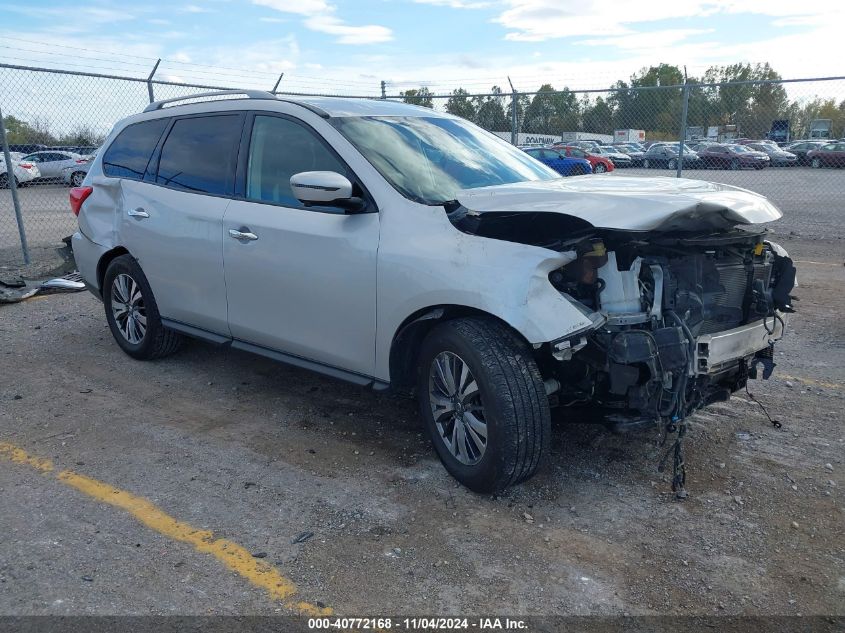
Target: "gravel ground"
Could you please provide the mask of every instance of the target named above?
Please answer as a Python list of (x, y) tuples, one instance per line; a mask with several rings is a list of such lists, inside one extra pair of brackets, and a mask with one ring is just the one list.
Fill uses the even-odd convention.
[[(173, 358), (145, 364), (128, 359), (111, 339), (100, 304), (87, 293), (50, 296), (0, 308), (0, 438), (54, 463), (147, 499), (177, 519), (242, 545), (295, 582), (301, 599), (347, 614), (432, 614), (845, 615), (845, 548), (842, 489), (845, 484), (845, 325), (845, 303), (840, 194), (811, 209), (785, 199), (788, 217), (775, 225), (779, 239), (799, 262), (800, 303), (778, 352), (775, 378), (751, 383), (751, 390), (785, 426), (777, 431), (745, 394), (694, 415), (687, 443), (689, 500), (674, 501), (667, 476), (655, 471), (662, 451), (653, 432), (618, 435), (573, 420), (555, 427), (549, 464), (533, 479), (497, 498), (476, 495), (456, 485), (438, 463), (410, 401), (374, 393), (245, 354), (193, 341)], [(211, 557), (146, 527), (122, 510), (94, 500), (31, 467), (0, 458), (0, 614), (275, 614), (284, 608), (258, 588)]]

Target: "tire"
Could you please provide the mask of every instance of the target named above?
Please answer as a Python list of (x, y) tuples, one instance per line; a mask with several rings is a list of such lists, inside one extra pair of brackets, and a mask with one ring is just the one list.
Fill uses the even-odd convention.
[(670, 159), (667, 164), (667, 168), (671, 170), (673, 170), (677, 168), (677, 163), (676, 159)]
[(645, 169), (649, 169), (651, 168), (651, 164), (649, 159), (644, 159), (642, 162), (642, 167)]
[[(9, 176), (8, 178), (8, 173), (3, 173), (5, 174), (0, 174), (0, 189), (8, 189), (10, 185)], [(19, 180), (15, 176), (15, 182), (16, 188), (19, 188), (20, 186)]]
[(738, 170), (740, 169), (740, 165), (738, 160), (736, 159), (732, 159), (728, 167), (732, 170)]
[[(550, 410), (544, 384), (530, 347), (509, 327), (490, 318), (478, 317), (449, 321), (435, 327), (424, 340), (419, 353), (417, 395), (421, 413), (437, 453), (448, 472), (467, 488), (480, 493), (494, 493), (526, 480), (534, 475), (548, 450), (550, 435)], [(458, 388), (450, 387), (448, 375), (455, 381), (455, 373), (458, 377)], [(435, 422), (433, 407), (441, 409)], [(457, 368), (466, 366), (466, 375)]]
[(79, 171), (81, 172), (75, 172), (71, 174), (70, 181), (70, 185), (73, 187), (81, 187), (87, 173)]
[(604, 173), (607, 171), (607, 167), (602, 163), (597, 163), (594, 169), (594, 173)]
[(823, 166), (821, 161), (818, 157), (814, 157), (811, 162), (811, 167), (815, 169), (819, 169)]
[(110, 329), (117, 343), (126, 354), (138, 360), (149, 360), (166, 356), (176, 352), (184, 339), (180, 334), (163, 326), (154, 296), (147, 280), (137, 261), (130, 255), (122, 255), (111, 261), (104, 276), (102, 293), (106, 316)]

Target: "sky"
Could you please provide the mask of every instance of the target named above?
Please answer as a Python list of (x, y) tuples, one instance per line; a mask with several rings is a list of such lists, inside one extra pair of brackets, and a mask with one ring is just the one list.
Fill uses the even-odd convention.
[(605, 87), (645, 66), (664, 62), (686, 67), (691, 75), (701, 74), (711, 64), (768, 61), (784, 78), (845, 75), (841, 44), (845, 15), (845, 2), (800, 2), (796, 0), (676, 0), (672, 2), (633, 0), (147, 0), (138, 3), (115, 0), (42, 0), (30, 2), (0, 0), (0, 63), (42, 66), (140, 77), (148, 74), (157, 58), (163, 59), (156, 78), (216, 85), (271, 89), (280, 74), (284, 73), (280, 90), (321, 93), (377, 95), (384, 79), (389, 94), (424, 84), (439, 95), (461, 86), (471, 92), (487, 92), (493, 84), (508, 89), (508, 75), (517, 90), (534, 90), (543, 83), (584, 89)]

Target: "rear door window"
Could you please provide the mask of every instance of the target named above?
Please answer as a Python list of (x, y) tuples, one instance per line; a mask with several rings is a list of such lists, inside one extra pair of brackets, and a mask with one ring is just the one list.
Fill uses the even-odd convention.
[(107, 150), (103, 158), (103, 170), (106, 176), (139, 180), (143, 179), (146, 168), (163, 132), (169, 123), (169, 119), (156, 119), (130, 125), (121, 132)]
[(185, 118), (176, 120), (162, 147), (156, 179), (157, 184), (193, 192), (217, 195), (232, 195), (237, 152), (242, 128), (242, 117), (239, 113)]

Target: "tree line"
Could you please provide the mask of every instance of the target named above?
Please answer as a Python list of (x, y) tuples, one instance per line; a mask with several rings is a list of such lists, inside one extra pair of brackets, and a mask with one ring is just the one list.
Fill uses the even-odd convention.
[(43, 118), (36, 117), (29, 121), (25, 121), (10, 115), (3, 118), (8, 145), (27, 144), (42, 144), (48, 146), (99, 146), (105, 139), (105, 135), (98, 132), (91, 127), (83, 124), (78, 125), (66, 133), (57, 135), (51, 132), (49, 121)]
[[(657, 89), (661, 86), (678, 86), (684, 83), (684, 72), (678, 67), (667, 63), (642, 69), (630, 77), (629, 81), (617, 81), (600, 97), (588, 92), (579, 96), (565, 87), (557, 91), (550, 83), (543, 84), (534, 95), (518, 95), (515, 100), (498, 86), (491, 87), (491, 96), (474, 96), (461, 87), (453, 90), (445, 105), (446, 111), (469, 120), (491, 131), (510, 131), (514, 101), (520, 132), (555, 135), (570, 131), (612, 134), (614, 129), (644, 129), (651, 140), (678, 139), (683, 98), (681, 87)], [(688, 126), (708, 126), (736, 125), (742, 136), (764, 138), (774, 120), (789, 118), (793, 137), (807, 135), (810, 121), (814, 119), (832, 119), (834, 135), (845, 135), (845, 99), (838, 103), (832, 98), (790, 99), (782, 83), (737, 83), (749, 81), (775, 81), (783, 79), (768, 63), (756, 64), (739, 63), (725, 66), (711, 66), (700, 78), (689, 77)], [(434, 108), (433, 94), (426, 86), (400, 93), (404, 102)], [(710, 86), (704, 84), (727, 84), (735, 85)]]

